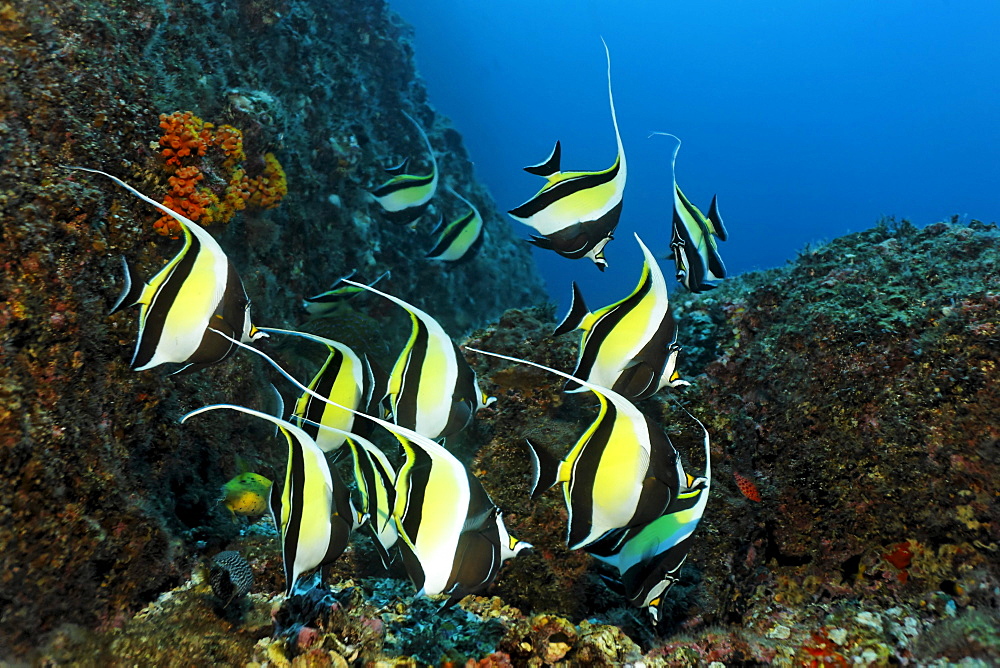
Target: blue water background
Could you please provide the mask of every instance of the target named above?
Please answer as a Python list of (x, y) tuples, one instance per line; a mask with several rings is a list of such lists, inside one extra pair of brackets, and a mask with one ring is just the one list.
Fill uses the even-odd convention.
[[(690, 199), (705, 211), (715, 192), (731, 238), (720, 246), (730, 274), (781, 265), (806, 246), (874, 225), (882, 215), (904, 216), (920, 226), (956, 215), (990, 222), (1000, 219), (1000, 5), (997, 0), (850, 1), (624, 0), (597, 2), (391, 0), (391, 6), (416, 28), (416, 61), (433, 103), (462, 133), (478, 174), (504, 212), (533, 195), (545, 181), (520, 170), (547, 157), (556, 139), (562, 140), (564, 170), (596, 170), (610, 167), (616, 150), (608, 103), (602, 35), (610, 47), (615, 101), (629, 169), (624, 208), (616, 238), (606, 249), (610, 267), (603, 276), (589, 260), (572, 261), (538, 249), (533, 252), (552, 297), (566, 308), (572, 279), (579, 281), (591, 309), (625, 297), (638, 279), (642, 257), (631, 234), (636, 231), (657, 255), (666, 256), (670, 237), (670, 139), (646, 137), (654, 129), (682, 137), (676, 177)], [(680, 295), (672, 261), (661, 261), (673, 293)], [(514, 221), (515, 232), (525, 239), (532, 230)]]

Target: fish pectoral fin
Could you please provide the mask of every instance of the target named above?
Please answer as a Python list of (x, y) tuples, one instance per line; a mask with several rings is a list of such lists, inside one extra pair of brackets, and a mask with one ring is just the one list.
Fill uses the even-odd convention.
[(122, 290), (109, 315), (116, 313), (124, 309), (143, 303), (143, 295), (147, 286), (145, 282), (141, 279), (129, 261), (122, 255), (122, 262), (124, 273), (124, 284)]

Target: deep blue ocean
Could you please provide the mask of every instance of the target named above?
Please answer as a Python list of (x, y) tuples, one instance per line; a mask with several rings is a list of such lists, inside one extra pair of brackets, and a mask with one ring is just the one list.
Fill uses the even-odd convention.
[[(391, 6), (415, 27), (416, 63), (435, 107), (451, 119), (463, 135), (480, 180), (486, 184), (503, 212), (533, 196), (545, 181), (521, 170), (545, 159), (559, 138), (564, 170), (603, 170), (612, 164), (617, 150), (608, 102), (603, 36), (610, 49), (615, 103), (628, 163), (628, 178), (620, 226), (606, 253), (610, 266), (602, 275), (589, 260), (566, 260), (549, 251), (533, 250), (552, 297), (566, 308), (572, 279), (579, 280), (589, 307), (597, 308), (628, 295), (638, 279), (642, 256), (631, 234), (636, 231), (661, 258), (669, 253), (671, 209), (670, 139), (646, 139), (651, 131), (671, 132), (684, 140), (677, 162), (678, 184), (704, 212), (715, 192), (730, 237), (719, 247), (730, 274), (781, 265), (808, 245), (871, 227), (883, 216), (906, 218), (920, 226), (958, 215), (964, 220), (1000, 221), (1000, 2), (993, 0), (802, 1), (668, 0), (457, 2), (453, 0), (391, 0)], [(676, 296), (684, 292), (673, 278), (673, 261), (660, 262)], [(532, 229), (512, 220), (516, 233), (527, 239)]]

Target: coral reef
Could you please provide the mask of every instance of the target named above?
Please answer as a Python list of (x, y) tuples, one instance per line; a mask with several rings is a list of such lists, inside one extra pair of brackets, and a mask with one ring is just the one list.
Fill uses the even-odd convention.
[[(617, 665), (640, 662), (648, 666), (777, 664), (805, 666), (912, 663), (935, 666), (962, 660), (1000, 661), (997, 611), (1000, 600), (993, 498), (984, 492), (997, 477), (995, 396), (983, 389), (996, 379), (997, 276), (988, 270), (1000, 260), (995, 227), (939, 224), (922, 230), (889, 222), (806, 252), (785, 268), (737, 277), (710, 293), (680, 301), (687, 345), (696, 353), (685, 361), (693, 385), (672, 395), (711, 426), (716, 491), (659, 630), (602, 582), (602, 568), (583, 553), (565, 550), (565, 510), (554, 492), (529, 500), (530, 468), (522, 442), (525, 435), (557, 451), (571, 444), (594, 410), (581, 396), (561, 394), (561, 382), (529, 369), (503, 368), (480, 356), (468, 355), (487, 391), (499, 398), (453, 443), (503, 511), (512, 532), (536, 545), (534, 552), (511, 561), (485, 595), (468, 597), (448, 611), (429, 599), (417, 599), (401, 572), (374, 573), (370, 548), (358, 540), (332, 569), (331, 590), (272, 600), (282, 586), (275, 538), (251, 531), (226, 546), (245, 555), (256, 584), (236, 610), (221, 609), (196, 570), (193, 577), (134, 617), (123, 616), (113, 628), (61, 627), (49, 635), (37, 656), (50, 659), (89, 655), (136, 661), (224, 661), (249, 665)], [(576, 361), (573, 336), (551, 337), (554, 320), (550, 307), (509, 311), (496, 323), (471, 334), (468, 344), (568, 368)], [(642, 404), (646, 412), (660, 412), (682, 456), (692, 457), (699, 440), (669, 396), (658, 395)], [(163, 628), (189, 638), (216, 623), (205, 642), (163, 649)], [(857, 281), (815, 298), (845, 263)], [(878, 384), (860, 382), (855, 368), (878, 364)], [(691, 360), (710, 349), (716, 355), (700, 375)], [(890, 330), (872, 316), (891, 311), (902, 330)], [(895, 278), (900, 266), (922, 275)], [(798, 327), (797, 318), (812, 318), (810, 328)]]
[[(194, 407), (228, 399), (268, 407), (270, 371), (244, 353), (184, 379), (127, 368), (136, 319), (129, 312), (106, 316), (120, 287), (119, 254), (149, 276), (177, 251), (152, 227), (159, 214), (128, 195), (58, 165), (101, 167), (209, 222), (214, 200), (233, 211), (253, 201), (226, 225), (209, 226), (240, 271), (261, 324), (300, 326), (300, 300), (354, 269), (368, 281), (390, 268), (384, 287), (433, 313), (454, 336), (496, 319), (467, 338), (469, 344), (570, 370), (577, 356), (573, 336), (552, 337), (553, 313), (548, 307), (504, 309), (540, 303), (542, 293), (529, 259), (495, 210), (483, 207), (487, 240), (475, 258), (456, 268), (420, 261), (431, 231), (386, 225), (365, 190), (380, 181), (382, 166), (423, 149), (398, 117), (404, 109), (426, 126), (444, 177), (485, 203), (457, 133), (427, 105), (404, 29), (380, 1), (242, 0), (232, 3), (128, 3), (71, 0), (0, 5), (0, 149), (8, 158), (0, 167), (0, 498), (0, 656), (45, 664), (236, 665), (462, 664), (487, 666), (745, 664), (824, 665), (1000, 661), (997, 495), (1000, 338), (1000, 237), (994, 225), (941, 223), (922, 229), (895, 220), (804, 252), (786, 267), (730, 279), (708, 294), (674, 296), (687, 388), (651, 397), (641, 408), (661, 418), (683, 457), (698, 457), (698, 439), (674, 399), (704, 421), (712, 435), (715, 484), (704, 521), (659, 629), (604, 583), (605, 568), (565, 546), (565, 508), (555, 491), (530, 501), (525, 438), (562, 453), (594, 412), (585, 396), (561, 394), (562, 382), (531, 369), (509, 368), (469, 354), (486, 390), (499, 400), (450, 443), (499, 505), (512, 532), (536, 548), (508, 564), (490, 589), (443, 612), (434, 601), (417, 599), (397, 568), (377, 573), (370, 547), (361, 539), (330, 569), (331, 592), (282, 600), (281, 554), (266, 519), (250, 525), (219, 503), (219, 488), (245, 467), (272, 480), (282, 474), (284, 453), (268, 428), (252, 420), (200, 421), (178, 429), (177, 418)], [(305, 323), (302, 328), (331, 333), (389, 364), (407, 330), (405, 317), (383, 300), (358, 296), (334, 315)], [(314, 351), (274, 341), (266, 345), (295, 369), (306, 368)], [(216, 595), (212, 590), (211, 559), (222, 551), (233, 591), (216, 568)]]
[[(528, 254), (493, 207), (486, 211), (489, 238), (475, 262), (448, 270), (419, 260), (431, 239), (430, 229), (400, 229), (384, 224), (365, 190), (381, 177), (381, 168), (415, 146), (392, 126), (401, 109), (422, 119), (449, 180), (489, 201), (474, 179), (465, 152), (450, 150), (449, 124), (426, 105), (426, 92), (415, 73), (406, 31), (381, 2), (243, 1), (228, 3), (25, 2), (0, 2), (0, 151), (6, 157), (0, 166), (0, 262), (0, 612), (0, 658), (27, 653), (69, 618), (82, 629), (115, 632), (156, 596), (186, 581), (192, 559), (228, 547), (241, 528), (217, 500), (221, 485), (240, 471), (239, 454), (253, 471), (271, 478), (284, 469), (284, 451), (263, 427), (241, 420), (177, 429), (178, 416), (200, 405), (237, 397), (252, 407), (269, 405), (266, 371), (254, 359), (241, 355), (185, 379), (128, 369), (136, 322), (133, 311), (106, 316), (121, 288), (120, 256), (125, 255), (143, 276), (152, 276), (178, 249), (152, 228), (160, 213), (107, 182), (59, 167), (77, 165), (108, 170), (159, 201), (178, 187), (186, 201), (207, 186), (224, 205), (227, 185), (237, 179), (240, 191), (263, 208), (242, 210), (225, 225), (209, 226), (240, 272), (260, 324), (292, 327), (301, 322), (300, 301), (354, 268), (366, 276), (392, 269), (391, 290), (431, 310), (456, 335), (497, 316), (512, 305), (538, 302), (542, 291)], [(190, 109), (190, 127), (177, 147), (160, 145), (159, 117)], [(212, 120), (215, 145), (209, 147), (195, 129), (194, 116)]]

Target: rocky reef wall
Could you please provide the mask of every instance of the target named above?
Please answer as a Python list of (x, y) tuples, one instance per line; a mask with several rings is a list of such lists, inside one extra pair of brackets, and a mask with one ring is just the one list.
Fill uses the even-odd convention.
[[(32, 646), (41, 635), (67, 619), (87, 627), (113, 628), (141, 606), (188, 575), (193, 551), (222, 543), (237, 530), (216, 502), (221, 484), (240, 471), (236, 460), (268, 474), (283, 469), (283, 450), (252, 445), (267, 442), (268, 432), (242, 420), (178, 429), (177, 417), (200, 404), (237, 398), (248, 404), (266, 405), (267, 384), (261, 366), (241, 354), (196, 375), (180, 377), (128, 369), (138, 319), (133, 311), (107, 316), (121, 288), (123, 254), (149, 279), (181, 246), (156, 232), (158, 212), (102, 177), (59, 167), (73, 165), (106, 170), (160, 201), (195, 182), (165, 168), (169, 115), (185, 111), (218, 129), (228, 125), (241, 132), (243, 159), (234, 159), (235, 145), (219, 139), (201, 170), (204, 182), (259, 183), (256, 208), (248, 190), (246, 209), (209, 225), (243, 277), (258, 324), (281, 327), (301, 324), (300, 301), (352, 270), (368, 282), (390, 269), (381, 286), (428, 310), (455, 336), (517, 305), (538, 303), (544, 296), (527, 251), (478, 184), (458, 132), (431, 108), (413, 65), (408, 31), (381, 1), (105, 2), (72, 0), (56, 2), (13, 1), (0, 4), (0, 262), (0, 653)], [(441, 180), (474, 201), (486, 221), (485, 241), (476, 258), (455, 266), (424, 260), (438, 214), (454, 219), (465, 206), (440, 194), (415, 227), (390, 224), (365, 191), (385, 180), (384, 166), (427, 155), (422, 140), (401, 112), (407, 112), (425, 127), (438, 157)], [(398, 343), (372, 319), (351, 310), (326, 332), (371, 346), (376, 356)], [(174, 129), (177, 154), (190, 143)], [(216, 187), (223, 205), (231, 193)], [(382, 303), (385, 317), (401, 317)], [(277, 160), (284, 176), (269, 169)]]

